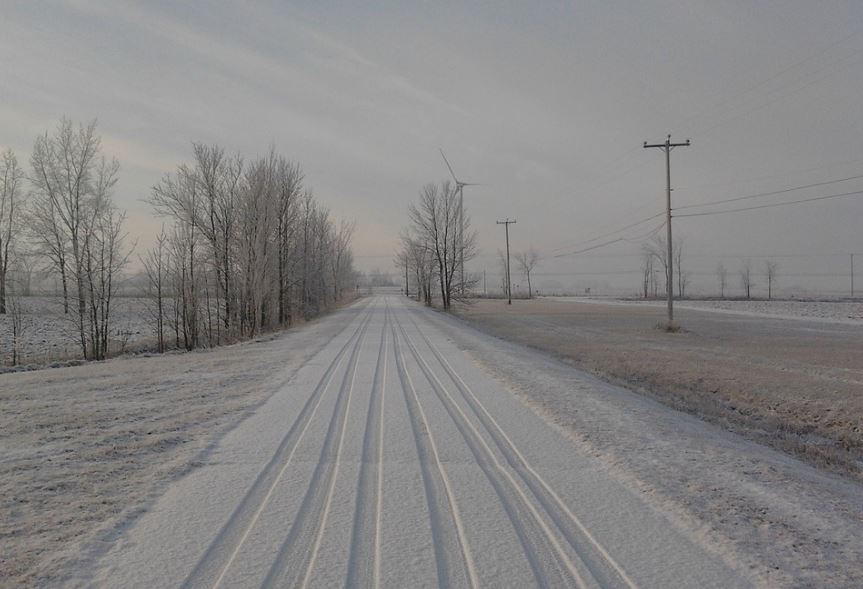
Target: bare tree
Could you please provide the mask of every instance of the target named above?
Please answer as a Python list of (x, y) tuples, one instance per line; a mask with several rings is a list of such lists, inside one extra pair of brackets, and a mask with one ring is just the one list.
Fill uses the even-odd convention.
[[(660, 235), (655, 235), (646, 243), (642, 244), (642, 254), (646, 256), (652, 256), (662, 270), (667, 279), (669, 267), (668, 252), (666, 245), (665, 238)], [(676, 268), (678, 296), (684, 296), (686, 286), (688, 285), (689, 274), (682, 269), (683, 251), (684, 240), (682, 238), (674, 241), (672, 249), (672, 262)], [(646, 270), (646, 262), (642, 265), (642, 270)], [(651, 264), (651, 274), (656, 265)]]
[(409, 271), (412, 271), (415, 280), (417, 301), (422, 300), (426, 306), (431, 306), (433, 286), (436, 277), (434, 260), (431, 249), (426, 242), (421, 241), (406, 231), (402, 231), (401, 238), (403, 255), (407, 263)]
[(501, 278), (500, 287), (504, 297), (511, 296), (510, 290), (511, 288), (511, 280), (509, 280), (506, 253), (498, 248), (497, 253), (497, 261)]
[(168, 174), (153, 188), (150, 201), (157, 213), (171, 219), (173, 223), (168, 245), (171, 287), (173, 292), (173, 312), (170, 324), (175, 334), (175, 346), (192, 350), (200, 344), (200, 301), (202, 291), (201, 278), (198, 270), (204, 260), (201, 256), (202, 244), (197, 221), (200, 211), (200, 188), (198, 178), (193, 169), (180, 165), (174, 174)]
[(67, 260), (68, 248), (67, 236), (62, 227), (57, 210), (56, 199), (53, 195), (54, 185), (47, 173), (49, 164), (47, 142), (40, 137), (36, 143), (31, 161), (34, 171), (32, 181), (36, 186), (31, 204), (28, 227), (28, 233), (34, 245), (34, 252), (48, 262), (46, 269), (58, 273), (62, 289), (63, 309), (65, 314), (69, 315), (69, 276)]
[(63, 118), (52, 135), (45, 134), (36, 139), (32, 157), (34, 196), (33, 218), (39, 248), (48, 258), (61, 275), (64, 295), (64, 310), (68, 311), (68, 286), (71, 281), (76, 293), (73, 318), (84, 358), (102, 359), (107, 352), (107, 340), (110, 329), (110, 301), (116, 289), (115, 277), (125, 264), (129, 254), (124, 253), (122, 226), (125, 216), (113, 206), (111, 195), (119, 170), (117, 161), (100, 157), (100, 138), (96, 133), (96, 121), (75, 127), (71, 121)]
[(24, 174), (18, 164), (15, 154), (9, 149), (2, 154), (2, 186), (0, 186), (0, 314), (6, 314), (7, 279), (11, 261), (16, 252), (17, 241), (20, 230), (20, 223)]
[(684, 247), (684, 237), (680, 237), (674, 240), (674, 245), (672, 253), (674, 261), (676, 277), (677, 277), (678, 295), (681, 298), (685, 296), (685, 289), (688, 283), (689, 277), (689, 273), (682, 268), (682, 264)]
[(342, 221), (338, 229), (332, 231), (330, 259), (330, 268), (334, 301), (341, 299), (345, 285), (350, 278), (352, 266), (352, 252), (350, 248), (351, 239), (356, 227), (355, 222)]
[(517, 253), (515, 257), (520, 269), (525, 276), (528, 284), (528, 294), (529, 298), (532, 298), (531, 272), (536, 268), (540, 261), (541, 257), (538, 251), (537, 252), (532, 246), (530, 249), (524, 252)]
[(15, 251), (13, 273), (18, 286), (18, 294), (25, 297), (32, 295), (32, 288), (33, 276), (35, 269), (35, 265), (37, 262), (37, 254), (31, 251), (26, 250), (22, 251)]
[(642, 252), (645, 254), (651, 255), (656, 263), (661, 267), (666, 278), (666, 285), (667, 283), (669, 264), (667, 248), (665, 244), (665, 240), (662, 236), (656, 235), (651, 238), (650, 241), (642, 245)]
[(773, 284), (776, 279), (779, 266), (775, 261), (769, 260), (765, 263), (765, 273), (768, 283), (768, 299), (772, 299), (772, 290)]
[(642, 250), (642, 274), (643, 298), (647, 299), (650, 293), (650, 288), (653, 277), (654, 263), (654, 256), (652, 252), (648, 251), (643, 247)]
[(464, 229), (462, 244), (462, 255), (460, 255), (458, 239), (460, 227), (460, 221), (457, 192), (447, 180), (439, 186), (432, 184), (426, 185), (420, 193), (419, 203), (409, 205), (409, 216), (413, 232), (419, 240), (427, 244), (431, 251), (435, 262), (443, 309), (450, 309), (453, 299), (459, 292), (467, 290), (467, 285), (458, 284), (456, 279), (463, 259), (466, 263), (476, 255), (476, 234), (470, 230), (470, 218), (466, 213), (462, 222)]
[(727, 283), (727, 270), (725, 266), (722, 262), (718, 262), (716, 269), (716, 275), (719, 283), (720, 289), (720, 297), (724, 298), (725, 294), (725, 290)]
[(13, 366), (18, 365), (21, 359), (21, 349), (25, 340), (26, 334), (31, 325), (26, 308), (18, 294), (14, 292), (10, 292), (8, 301), (9, 305), (8, 313), (12, 330), (12, 340), (11, 344), (12, 352), (11, 362)]
[(165, 300), (167, 292), (169, 271), (168, 240), (164, 227), (156, 239), (155, 245), (141, 261), (147, 278), (147, 291), (153, 302), (150, 312), (155, 323), (154, 330), (157, 341), (157, 348), (160, 353), (166, 350), (165, 334), (166, 316)]
[(297, 312), (309, 319), (343, 297), (354, 274), (350, 243), (354, 226), (346, 222), (336, 227), (328, 211), (320, 206), (310, 191), (303, 188), (301, 168), (270, 148), (268, 153), (245, 164), (240, 155), (227, 159), (221, 147), (193, 144), (195, 164), (179, 167), (154, 187), (150, 200), (157, 213), (173, 224), (165, 247), (165, 287), (170, 294), (165, 324), (174, 331), (175, 345), (190, 349), (205, 345), (217, 345), (224, 338), (252, 337), (261, 331), (291, 324)]
[(751, 299), (751, 289), (753, 285), (752, 278), (752, 267), (751, 260), (747, 258), (742, 264), (739, 272), (742, 286), (746, 293), (746, 298)]
[(109, 194), (110, 188), (113, 184), (114, 170), (99, 170), (96, 192), (97, 200), (83, 246), (84, 251), (86, 291), (89, 308), (88, 326), (89, 330), (90, 358), (99, 360), (107, 357), (111, 332), (112, 303), (118, 290), (118, 277), (125, 266), (131, 253), (125, 246), (123, 228), (125, 213), (118, 210), (111, 201)]

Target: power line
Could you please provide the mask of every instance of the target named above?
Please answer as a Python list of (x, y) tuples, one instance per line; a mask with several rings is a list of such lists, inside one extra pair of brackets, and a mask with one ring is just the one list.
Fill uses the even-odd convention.
[(712, 211), (696, 213), (690, 213), (679, 215), (675, 215), (675, 217), (688, 217), (705, 216), (730, 213), (753, 210), (800, 204), (844, 197), (863, 195), (863, 191), (851, 192), (796, 200), (776, 203), (730, 209), (719, 211)]
[(630, 238), (620, 237), (609, 241), (576, 251), (547, 256), (545, 258), (558, 258), (571, 256), (608, 246), (623, 241), (632, 243), (639, 240), (647, 239), (660, 230), (665, 226), (665, 220), (662, 223), (644, 235), (631, 237)]
[(753, 194), (697, 204), (691, 204), (677, 207), (673, 210), (687, 209), (710, 206), (727, 203), (775, 195), (822, 186), (850, 181), (863, 178), (863, 175), (855, 175), (855, 176), (792, 187), (774, 191)]
[(790, 176), (795, 176), (812, 172), (843, 167), (854, 164), (858, 168), (863, 159), (859, 158), (854, 159), (818, 165), (806, 168), (800, 168), (790, 171), (786, 171), (745, 178), (736, 178), (733, 180), (725, 182), (713, 182), (701, 184), (678, 186), (678, 190), (694, 191), (755, 182), (764, 180), (781, 179)]
[(553, 253), (561, 250), (588, 244), (612, 235), (617, 234), (657, 218), (665, 214), (666, 212), (662, 211), (634, 223), (632, 223), (616, 230), (607, 232), (589, 239), (576, 242), (566, 246), (562, 246), (551, 250)]

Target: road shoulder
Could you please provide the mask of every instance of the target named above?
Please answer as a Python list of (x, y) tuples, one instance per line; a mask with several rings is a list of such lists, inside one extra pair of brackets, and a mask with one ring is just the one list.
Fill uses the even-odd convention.
[(436, 317), (444, 330), (484, 370), (507, 385), (521, 400), (587, 452), (600, 457), (612, 473), (635, 488), (702, 544), (745, 566), (762, 578), (767, 586), (817, 586), (850, 587), (863, 585), (863, 549), (858, 542), (863, 533), (863, 485), (845, 478), (819, 471), (785, 454), (772, 450), (623, 388), (602, 381), (550, 355), (485, 334), (458, 319), (440, 314)]

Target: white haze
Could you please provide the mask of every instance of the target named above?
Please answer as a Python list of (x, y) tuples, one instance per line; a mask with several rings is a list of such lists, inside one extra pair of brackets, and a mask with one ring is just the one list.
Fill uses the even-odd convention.
[[(98, 117), (106, 151), (123, 164), (117, 198), (130, 212), (130, 233), (144, 250), (160, 224), (144, 200), (161, 175), (189, 157), (191, 140), (214, 142), (251, 155), (270, 143), (302, 164), (309, 183), (337, 216), (357, 219), (355, 247), (360, 269), (391, 269), (392, 252), (408, 206), (424, 183), (448, 177), (437, 150), (442, 146), (462, 179), (485, 184), (465, 191), (483, 253), (469, 269), (494, 271), (503, 231), (493, 221), (506, 216), (519, 219), (512, 232), (514, 250), (533, 246), (547, 254), (661, 211), (664, 198), (664, 162), (660, 151), (641, 149), (642, 142), (692, 138), (693, 146), (672, 152), (674, 202), (684, 205), (863, 174), (863, 123), (859, 112), (863, 87), (863, 5), (856, 1), (815, 3), (807, 0), (756, 2), (638, 2), (520, 3), (516, 2), (268, 3), (137, 3), (72, 0), (57, 3), (8, 2), (0, 26), (0, 147), (12, 147), (26, 164), (34, 137), (65, 115), (80, 121)], [(863, 251), (863, 198), (852, 197), (790, 207), (677, 220), (674, 231), (685, 236), (694, 289), (712, 290), (716, 263), (724, 259), (734, 288), (740, 256), (751, 256), (757, 272), (767, 256), (778, 256), (780, 288), (839, 292), (847, 288), (848, 256), (820, 256)], [(547, 259), (538, 271), (540, 286), (638, 289), (638, 243), (621, 242), (580, 256)], [(862, 180), (776, 196), (768, 202), (862, 190)], [(622, 235), (639, 236), (655, 226), (648, 223)]]

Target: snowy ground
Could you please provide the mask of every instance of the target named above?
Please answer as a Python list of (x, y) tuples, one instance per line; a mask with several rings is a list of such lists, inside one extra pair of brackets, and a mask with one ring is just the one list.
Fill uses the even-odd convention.
[[(675, 308), (717, 312), (725, 312), (752, 316), (815, 320), (816, 321), (855, 324), (863, 324), (863, 301), (800, 301), (778, 300), (684, 300), (675, 302)], [(666, 301), (604, 298), (574, 297), (542, 297), (543, 300), (567, 302), (577, 302), (607, 304), (641, 305), (665, 307)]]
[[(24, 321), (25, 329), (19, 343), (21, 358), (19, 364), (48, 364), (80, 357), (80, 345), (77, 339), (77, 329), (71, 316), (63, 313), (62, 299), (58, 297), (33, 296), (19, 298), (25, 313)], [(139, 343), (152, 340), (152, 330), (149, 324), (146, 299), (130, 297), (116, 297), (113, 302), (112, 352), (120, 351), (124, 346), (132, 348)], [(10, 315), (0, 315), (0, 366), (10, 364), (12, 356), (12, 325)]]
[[(602, 382), (548, 355), (468, 329), (457, 319), (441, 317), (445, 332), (483, 368), (569, 437), (580, 451), (592, 454), (615, 476), (664, 510), (668, 517), (734, 561), (747, 564), (759, 577), (759, 585), (770, 587), (801, 587), (863, 588), (863, 483), (807, 466), (796, 459), (679, 412), (642, 395)], [(634, 355), (655, 345), (629, 333), (635, 349), (612, 349), (614, 353)], [(556, 317), (557, 327), (544, 326), (546, 335), (566, 324)], [(597, 333), (592, 325), (587, 328), (592, 336)], [(596, 347), (610, 346), (605, 340)]]
[(475, 365), (436, 327), (433, 315), (395, 296), (374, 298), (333, 341), (286, 386), (220, 443), (202, 468), (175, 484), (96, 566), (96, 586), (283, 587), (383, 586), (498, 587), (742, 587), (753, 585), (754, 575), (671, 523), (662, 512), (607, 472), (602, 463), (579, 449)]
[(478, 332), (461, 322), (392, 296), (370, 299), (271, 341), (240, 345), (205, 353), (127, 360), (0, 377), (0, 585), (115, 587), (375, 586), (778, 587), (859, 587), (863, 581), (863, 488), (638, 395), (600, 381), (552, 357)]
[(0, 587), (51, 587), (61, 585), (62, 574), (71, 564), (87, 562), (87, 555), (112, 542), (117, 530), (139, 516), (143, 508), (173, 480), (198, 465), (212, 444), (257, 405), (266, 399), (344, 327), (340, 318), (331, 317), (288, 332), (272, 341), (250, 342), (197, 353), (118, 359), (75, 367), (0, 374)]
[(576, 365), (606, 379), (639, 390), (671, 406), (735, 430), (755, 440), (803, 457), (814, 464), (843, 471), (863, 481), (863, 354), (863, 323), (842, 322), (696, 310), (679, 305), (675, 316), (683, 331), (670, 334), (656, 328), (665, 321), (665, 307), (654, 305), (554, 299), (530, 300), (514, 300), (511, 306), (498, 301), (479, 301), (459, 311), (466, 319), (493, 334), (559, 355)]

